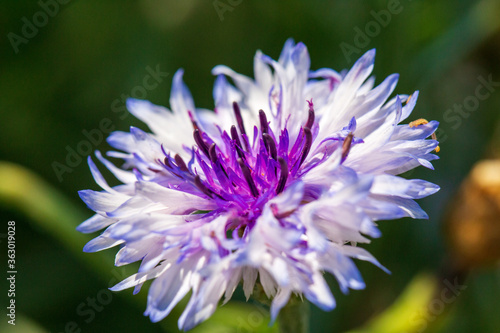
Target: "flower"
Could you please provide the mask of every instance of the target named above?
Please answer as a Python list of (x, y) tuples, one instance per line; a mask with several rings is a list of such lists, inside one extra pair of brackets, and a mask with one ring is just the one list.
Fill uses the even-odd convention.
[(387, 101), (396, 86), (398, 75), (391, 75), (375, 88), (371, 75), (376, 51), (370, 50), (358, 60), (350, 70), (339, 73), (331, 69), (310, 70), (310, 59), (305, 45), (288, 40), (277, 62), (257, 51), (254, 61), (255, 81), (224, 66), (216, 66), (212, 71), (217, 77), (214, 89), (215, 111), (195, 108), (190, 92), (182, 81), (183, 70), (174, 75), (169, 110), (146, 101), (130, 99), (126, 103), (130, 112), (149, 126), (151, 134), (134, 127), (128, 132), (113, 132), (107, 142), (121, 152), (109, 151), (108, 156), (125, 160), (124, 167), (118, 168), (96, 151), (96, 157), (124, 184), (114, 187), (109, 186), (89, 156), (88, 162), (93, 176), (103, 191), (84, 190), (79, 192), (82, 199), (97, 214), (79, 226), (78, 231), (89, 233), (106, 228), (102, 234), (85, 245), (84, 252), (95, 252), (121, 244), (114, 263), (118, 266), (142, 260), (138, 272), (110, 289), (117, 291), (133, 287), (136, 294), (146, 280), (154, 279), (149, 290), (146, 314), (154, 322), (161, 320), (192, 290), (192, 295), (178, 323), (180, 329), (188, 330), (209, 317), (215, 310), (222, 297), (227, 302), (240, 282), (248, 299), (258, 281), (272, 302), (270, 310), (273, 321), (293, 293), (300, 294), (323, 310), (335, 308), (335, 300), (324, 278), (325, 271), (335, 276), (344, 294), (350, 289), (361, 289), (366, 286), (352, 259), (369, 261), (385, 270), (371, 254), (352, 243), (366, 243), (381, 236), (376, 221), (406, 217), (429, 218), (414, 200), (433, 194), (440, 188), (423, 180), (401, 178), (396, 175), (422, 165), (431, 169), (438, 141), (428, 139), (439, 125), (436, 121), (397, 125), (411, 114), (419, 93), (397, 96)]

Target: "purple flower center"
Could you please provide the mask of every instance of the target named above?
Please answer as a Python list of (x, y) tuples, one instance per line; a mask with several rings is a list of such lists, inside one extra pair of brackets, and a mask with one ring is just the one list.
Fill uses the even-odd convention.
[[(273, 197), (283, 192), (286, 186), (321, 162), (317, 162), (312, 166), (304, 167), (304, 163), (311, 149), (313, 141), (313, 126), (318, 129), (315, 119), (315, 114), (312, 101), (308, 101), (309, 105), (308, 116), (290, 149), (289, 145), (290, 139), (287, 128), (282, 129), (278, 136), (271, 130), (266, 114), (263, 110), (259, 111), (260, 129), (255, 126), (253, 143), (249, 140), (239, 106), (236, 102), (232, 103), (237, 125), (232, 125), (229, 133), (218, 128), (223, 144), (219, 147), (208, 134), (200, 129), (190, 112), (190, 116), (193, 126), (193, 136), (197, 146), (189, 150), (193, 156), (187, 164), (180, 155), (171, 156), (164, 151), (165, 157), (163, 162), (159, 162), (165, 170), (190, 185), (186, 190), (212, 199), (220, 206), (217, 212), (226, 211), (232, 211), (241, 223), (248, 225), (252, 223), (261, 213), (264, 204)], [(346, 158), (352, 142), (352, 132), (343, 140), (342, 151), (342, 161)], [(195, 161), (200, 166), (200, 170), (193, 166)]]

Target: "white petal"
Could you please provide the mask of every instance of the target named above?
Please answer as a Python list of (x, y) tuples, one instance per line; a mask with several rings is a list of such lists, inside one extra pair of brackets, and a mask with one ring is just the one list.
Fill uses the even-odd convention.
[(82, 190), (78, 192), (80, 197), (87, 205), (91, 209), (99, 213), (103, 213), (112, 211), (119, 207), (122, 203), (128, 199), (128, 196), (118, 194), (103, 192), (98, 192), (90, 190)]
[(121, 240), (116, 240), (103, 235), (100, 236), (95, 238), (90, 241), (84, 246), (83, 251), (86, 252), (95, 252), (110, 248), (120, 244), (124, 242)]
[(136, 177), (135, 176), (132, 172), (126, 171), (116, 167), (116, 166), (102, 156), (102, 155), (98, 149), (95, 153), (96, 156), (116, 177), (119, 180), (123, 183), (132, 183), (136, 181)]
[(189, 213), (198, 210), (211, 210), (216, 208), (213, 202), (197, 196), (188, 193), (175, 190), (164, 187), (153, 182), (137, 182), (136, 187), (137, 193), (154, 202), (162, 204), (169, 212), (184, 212)]
[(90, 218), (80, 224), (76, 229), (78, 231), (84, 233), (91, 233), (97, 231), (106, 227), (116, 222), (117, 220), (110, 218), (102, 216), (103, 215), (96, 214)]
[(276, 319), (280, 310), (287, 304), (291, 294), (291, 290), (288, 288), (281, 288), (273, 299), (270, 310), (271, 316), (271, 321), (270, 325), (272, 325)]
[(119, 291), (133, 287), (146, 281), (151, 279), (156, 278), (162, 274), (169, 266), (163, 265), (157, 267), (150, 271), (141, 273), (137, 273), (129, 277), (110, 288), (108, 288), (112, 291)]
[(425, 181), (416, 179), (410, 180), (395, 176), (387, 175), (379, 175), (374, 178), (374, 182), (370, 192), (375, 194), (399, 196), (400, 197), (410, 199), (420, 199), (437, 192), (439, 190), (439, 186)]

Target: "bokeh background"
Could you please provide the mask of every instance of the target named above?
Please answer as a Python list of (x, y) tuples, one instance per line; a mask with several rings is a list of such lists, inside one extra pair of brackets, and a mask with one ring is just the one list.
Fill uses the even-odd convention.
[[(6, 275), (7, 221), (16, 221), (17, 271), (16, 285), (17, 327), (6, 326), (7, 286), (5, 278), (0, 279), (1, 309), (0, 330), (18, 332), (177, 332), (176, 321), (182, 308), (178, 308), (161, 324), (154, 324), (141, 314), (145, 308), (145, 296), (131, 297), (131, 290), (111, 294), (104, 289), (127, 273), (110, 265), (115, 249), (95, 254), (81, 254), (81, 247), (93, 235), (79, 235), (74, 229), (79, 221), (93, 215), (76, 195), (79, 189), (98, 189), (86, 165), (88, 140), (84, 132), (99, 129), (104, 118), (116, 130), (126, 130), (132, 125), (146, 129), (140, 122), (124, 113), (123, 97), (132, 95), (168, 107), (172, 76), (178, 68), (185, 68), (185, 79), (199, 107), (213, 108), (211, 68), (222, 63), (246, 75), (253, 75), (253, 57), (257, 48), (276, 59), (286, 39), (291, 37), (306, 44), (312, 59), (311, 69), (327, 67), (339, 70), (350, 67), (358, 57), (371, 48), (377, 49), (374, 73), (379, 84), (390, 73), (401, 73), (396, 93), (421, 92), (412, 117), (440, 120), (441, 159), (435, 162), (435, 172), (421, 167), (407, 176), (429, 180), (442, 186), (440, 192), (419, 202), (429, 214), (430, 220), (399, 220), (380, 223), (383, 236), (366, 247), (392, 272), (390, 276), (362, 261), (358, 264), (367, 283), (367, 289), (342, 295), (333, 279), (329, 279), (338, 303), (337, 309), (328, 313), (311, 306), (311, 332), (345, 332), (364, 326), (391, 306), (415, 278), (426, 272), (441, 282), (459, 277), (466, 287), (443, 311), (438, 304), (396, 318), (403, 321), (413, 321), (419, 332), (500, 332), (500, 262), (494, 260), (457, 268), (449, 241), (450, 215), (457, 208), (455, 199), (462, 182), (479, 159), (500, 157), (500, 60), (500, 5), (497, 0), (305, 1), (194, 0), (86, 1), (17, 1), (0, 2), (0, 159), (27, 168), (43, 181), (12, 165), (0, 167), (0, 240), (2, 276)], [(240, 291), (232, 302), (218, 310), (218, 322), (231, 321), (247, 309)], [(216, 322), (200, 325), (199, 332), (249, 332), (249, 328), (220, 328)], [(268, 321), (251, 301), (254, 331), (263, 331)], [(144, 89), (143, 79), (151, 69), (163, 72), (154, 88)], [(105, 151), (110, 147), (97, 136), (90, 148)], [(390, 14), (382, 24), (374, 18), (382, 11)], [(66, 160), (70, 150), (78, 151), (70, 167)], [(99, 297), (102, 302), (92, 309), (88, 299)], [(489, 94), (484, 98), (475, 98), (477, 88)], [(44, 4), (55, 4), (46, 8), (52, 15), (42, 15)], [(494, 82), (485, 89), (480, 78)], [(26, 25), (35, 21), (40, 26), (30, 30)]]

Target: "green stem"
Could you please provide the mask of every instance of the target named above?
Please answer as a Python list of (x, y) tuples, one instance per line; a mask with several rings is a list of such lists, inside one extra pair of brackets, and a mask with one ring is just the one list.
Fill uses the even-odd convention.
[(281, 310), (278, 316), (278, 320), (279, 328), (280, 332), (285, 333), (309, 333), (309, 305), (307, 301), (304, 301), (299, 298), (295, 296), (292, 296), (289, 301), (287, 305)]

